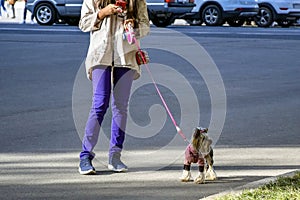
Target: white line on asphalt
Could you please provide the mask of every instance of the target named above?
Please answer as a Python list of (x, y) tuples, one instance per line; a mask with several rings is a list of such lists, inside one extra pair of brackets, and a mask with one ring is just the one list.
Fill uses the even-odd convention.
[(204, 32), (196, 31), (198, 32), (188, 32), (191, 34), (216, 34), (220, 35), (224, 34), (233, 35), (231, 34), (242, 35), (250, 35), (248, 34), (255, 35), (299, 35), (299, 32), (294, 32), (296, 33), (290, 32), (292, 33), (282, 32), (258, 32), (260, 33), (256, 32), (206, 32), (208, 31)]
[(46, 29), (30, 28), (25, 29), (23, 28), (0, 28), (0, 30), (9, 31), (37, 31), (52, 32), (82, 32), (78, 29)]
[[(219, 32), (213, 31), (192, 31), (188, 33), (189, 34), (196, 34), (200, 35), (203, 34), (222, 35), (233, 35), (231, 34), (238, 35), (281, 35), (292, 36), (299, 35), (299, 32), (274, 32), (253, 32), (255, 31), (247, 32), (224, 32), (217, 31)], [(69, 29), (63, 28), (59, 29), (51, 28), (44, 29), (36, 28), (26, 28), (25, 30), (23, 26), (23, 28), (9, 27), (2, 27), (0, 30), (7, 31), (30, 31), (49, 32), (82, 32), (78, 29)], [(151, 29), (151, 33), (160, 34), (169, 33), (169, 32), (162, 29)], [(185, 34), (188, 34), (186, 33), (184, 32), (181, 33)]]

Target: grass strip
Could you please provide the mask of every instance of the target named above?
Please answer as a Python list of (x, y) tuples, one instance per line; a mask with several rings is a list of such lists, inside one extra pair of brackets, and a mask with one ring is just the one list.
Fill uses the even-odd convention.
[(300, 200), (300, 172), (296, 172), (293, 177), (280, 177), (273, 181), (256, 189), (244, 190), (241, 194), (237, 195), (232, 194), (217, 198), (217, 200)]

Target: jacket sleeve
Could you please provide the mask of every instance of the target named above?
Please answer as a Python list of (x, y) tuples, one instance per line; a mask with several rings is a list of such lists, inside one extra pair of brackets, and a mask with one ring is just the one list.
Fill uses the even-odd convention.
[(149, 34), (150, 29), (150, 25), (148, 15), (146, 1), (144, 0), (136, 0), (137, 8), (138, 12), (137, 19), (136, 18), (138, 25), (138, 30), (137, 37), (140, 38), (141, 38)]
[(84, 32), (88, 32), (100, 29), (103, 20), (99, 20), (97, 16), (99, 11), (98, 7), (97, 9), (94, 0), (84, 0), (81, 10), (81, 15), (79, 23), (79, 28)]

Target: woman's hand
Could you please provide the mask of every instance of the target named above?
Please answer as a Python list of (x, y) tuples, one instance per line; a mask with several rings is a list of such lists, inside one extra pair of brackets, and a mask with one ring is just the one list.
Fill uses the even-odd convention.
[(115, 14), (119, 12), (119, 8), (118, 10), (119, 7), (113, 4), (109, 4), (98, 12), (98, 19), (103, 19), (107, 16)]

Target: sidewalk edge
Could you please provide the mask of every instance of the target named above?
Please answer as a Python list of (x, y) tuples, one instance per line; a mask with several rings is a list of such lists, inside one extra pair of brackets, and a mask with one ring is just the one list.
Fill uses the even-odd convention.
[(242, 193), (244, 189), (255, 189), (272, 181), (274, 181), (278, 179), (276, 178), (283, 177), (289, 177), (293, 176), (298, 172), (300, 172), (300, 169), (294, 169), (293, 171), (275, 176), (271, 177), (248, 183), (244, 185), (234, 188), (230, 190), (227, 190), (223, 192), (212, 195), (199, 199), (200, 200), (213, 200), (219, 197), (221, 197), (229, 194), (238, 195)]

